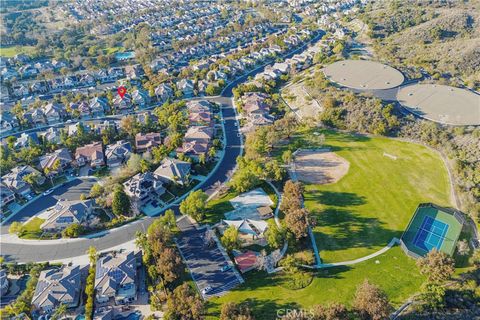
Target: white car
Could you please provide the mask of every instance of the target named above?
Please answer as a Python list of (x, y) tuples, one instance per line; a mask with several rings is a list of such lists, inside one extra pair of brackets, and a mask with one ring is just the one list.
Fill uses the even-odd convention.
[(208, 293), (212, 290), (214, 289), (210, 286), (205, 287), (202, 291), (203, 296), (204, 295)]
[(51, 189), (46, 190), (43, 194), (45, 196), (50, 194), (55, 190)]

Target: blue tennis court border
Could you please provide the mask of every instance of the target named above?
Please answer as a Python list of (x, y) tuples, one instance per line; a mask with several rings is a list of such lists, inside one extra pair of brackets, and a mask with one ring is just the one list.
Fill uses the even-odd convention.
[(439, 251), (443, 243), (444, 238), (448, 230), (449, 225), (443, 222), (433, 218), (429, 216), (425, 216), (421, 226), (418, 230), (413, 242), (415, 246), (423, 250), (429, 251), (435, 248)]

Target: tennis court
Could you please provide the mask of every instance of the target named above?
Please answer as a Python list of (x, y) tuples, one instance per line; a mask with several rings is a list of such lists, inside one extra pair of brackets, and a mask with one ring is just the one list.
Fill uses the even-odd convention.
[(429, 216), (425, 216), (422, 224), (416, 235), (414, 240), (414, 244), (421, 249), (429, 251), (435, 248), (438, 250), (442, 247), (443, 241), (448, 229), (448, 225), (444, 223)]
[(414, 214), (401, 239), (402, 247), (407, 254), (416, 258), (425, 256), (430, 251), (434, 249), (445, 253), (451, 256), (455, 252), (456, 244), (460, 235), (464, 221), (460, 213), (452, 209), (445, 208), (429, 203), (418, 205)]

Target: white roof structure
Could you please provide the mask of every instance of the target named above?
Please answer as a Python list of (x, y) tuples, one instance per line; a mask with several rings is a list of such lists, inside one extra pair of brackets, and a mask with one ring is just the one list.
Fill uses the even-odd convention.
[(230, 200), (230, 202), (235, 209), (242, 207), (253, 207), (270, 206), (274, 204), (266, 192), (262, 188), (258, 188), (248, 192), (240, 194), (240, 195)]
[(268, 226), (267, 222), (266, 222), (262, 220), (255, 220), (245, 219), (243, 220), (223, 220), (223, 224), (224, 223), (229, 226), (234, 226), (238, 231), (242, 233), (255, 235), (258, 236), (264, 233), (266, 230)]

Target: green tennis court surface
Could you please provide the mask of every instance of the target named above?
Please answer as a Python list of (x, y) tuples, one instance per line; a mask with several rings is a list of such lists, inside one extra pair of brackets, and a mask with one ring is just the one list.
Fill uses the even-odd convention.
[(433, 204), (421, 204), (417, 209), (401, 239), (404, 245), (404, 250), (408, 254), (417, 258), (425, 256), (430, 251), (434, 249), (441, 251), (451, 256), (455, 250), (456, 244), (463, 226), (463, 217), (458, 213), (452, 210), (440, 207)]

